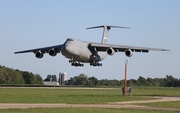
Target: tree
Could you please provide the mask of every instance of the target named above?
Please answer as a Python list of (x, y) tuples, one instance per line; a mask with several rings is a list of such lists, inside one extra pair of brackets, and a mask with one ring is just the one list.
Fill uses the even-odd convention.
[(36, 75), (30, 72), (26, 71), (21, 71), (17, 69), (15, 71), (14, 69), (3, 66), (0, 65), (0, 84), (35, 84), (39, 83), (37, 84), (42, 84), (42, 77), (41, 79), (40, 75), (36, 74)]
[(13, 69), (11, 73), (13, 75), (10, 75), (12, 79), (11, 80), (11, 84), (24, 84), (24, 80), (21, 73), (19, 72), (15, 72)]
[(80, 76), (76, 76), (73, 78), (71, 78), (72, 84), (75, 85), (87, 85), (88, 83), (88, 79), (86, 75), (82, 73), (83, 74), (78, 75)]
[(148, 83), (147, 82), (145, 78), (141, 76), (139, 76), (138, 80), (138, 84), (145, 86), (147, 86)]
[(50, 80), (52, 77), (50, 74), (48, 75), (47, 76), (44, 80), (45, 81), (50, 81)]
[(100, 85), (106, 85), (104, 86), (108, 85), (108, 80), (107, 79), (103, 79), (99, 81), (100, 83)]
[(43, 84), (43, 80), (39, 74), (35, 74), (35, 83), (38, 84)]
[(50, 80), (55, 81), (57, 82), (57, 78), (56, 75), (53, 75), (49, 74), (48, 76), (47, 74), (47, 78), (43, 80), (46, 81), (52, 81)]
[(25, 81), (25, 84), (35, 84), (35, 75), (26, 71), (23, 71), (22, 73), (24, 81)]
[(19, 72), (17, 72), (13, 69), (2, 66), (0, 66), (0, 84), (24, 84), (24, 81), (21, 73)]
[(52, 81), (56, 81), (57, 83), (57, 79), (56, 75), (52, 75)]
[(137, 80), (133, 79), (128, 80), (130, 81), (131, 85), (136, 86), (138, 84)]
[(99, 81), (96, 77), (92, 76), (94, 77), (90, 77), (88, 78), (89, 84), (88, 85), (94, 86), (99, 85)]
[(166, 75), (165, 82), (166, 82), (166, 86), (169, 87), (175, 87), (177, 85), (174, 83), (178, 83), (175, 81), (177, 81), (179, 80), (170, 75)]
[(2, 68), (0, 68), (0, 84), (3, 84), (10, 83), (10, 79), (11, 79), (6, 70)]

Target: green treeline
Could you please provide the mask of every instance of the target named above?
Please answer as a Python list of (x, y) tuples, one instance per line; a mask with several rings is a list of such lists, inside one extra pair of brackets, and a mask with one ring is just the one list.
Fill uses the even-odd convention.
[[(42, 85), (43, 83), (43, 80), (39, 74), (33, 74), (32, 72), (16, 70), (3, 66), (0, 65), (0, 84), (38, 84)], [(70, 78), (70, 80), (68, 80), (66, 85), (86, 86), (123, 86), (124, 84), (124, 80), (115, 80), (117, 79), (111, 80), (105, 79), (99, 80), (95, 77), (89, 77), (86, 75), (82, 73), (82, 74)], [(167, 75), (163, 78), (145, 78), (141, 76), (139, 76), (139, 78), (137, 80), (133, 79), (128, 80), (129, 85), (134, 86), (146, 86), (165, 87), (180, 87), (180, 79), (174, 78), (174, 77), (170, 75)], [(50, 79), (53, 81), (57, 81), (57, 79), (56, 75), (47, 75), (47, 77), (44, 81), (50, 81)]]
[[(135, 79), (131, 79), (127, 81), (130, 84), (128, 85), (135, 86), (147, 86), (164, 87), (180, 87), (180, 79), (174, 78), (174, 77), (170, 75), (166, 75), (166, 77), (162, 78), (147, 78), (147, 79), (141, 76), (136, 80)], [(99, 80), (95, 77), (88, 77), (84, 74), (79, 74), (81, 75), (75, 76), (71, 78), (70, 79), (71, 82), (68, 84), (74, 85), (91, 86), (123, 86), (124, 84), (124, 80), (111, 80), (105, 79)]]
[(43, 81), (40, 75), (38, 74), (34, 74), (30, 72), (24, 71), (16, 70), (9, 68), (8, 68), (4, 66), (0, 66), (0, 84), (42, 84), (43, 82)]

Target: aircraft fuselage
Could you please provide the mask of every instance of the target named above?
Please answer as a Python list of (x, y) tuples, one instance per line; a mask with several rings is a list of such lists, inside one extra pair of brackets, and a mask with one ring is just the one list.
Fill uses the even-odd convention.
[(70, 38), (69, 37), (63, 45), (61, 49), (61, 51), (62, 55), (69, 59), (74, 60), (80, 62), (87, 63), (91, 63), (96, 62), (96, 63), (102, 60), (107, 56), (107, 52), (96, 52), (94, 48), (88, 48), (89, 44), (89, 42), (85, 42), (80, 40)]

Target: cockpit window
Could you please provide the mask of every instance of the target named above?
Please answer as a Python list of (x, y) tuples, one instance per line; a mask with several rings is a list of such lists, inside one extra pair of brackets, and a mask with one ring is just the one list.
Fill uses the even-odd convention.
[(72, 39), (68, 38), (67, 41), (75, 41)]

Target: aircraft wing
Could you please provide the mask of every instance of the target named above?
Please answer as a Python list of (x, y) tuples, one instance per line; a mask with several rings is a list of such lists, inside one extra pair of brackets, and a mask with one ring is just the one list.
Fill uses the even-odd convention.
[(52, 46), (40, 48), (27, 50), (22, 51), (14, 52), (16, 54), (23, 53), (34, 52), (34, 53), (38, 51), (41, 51), (43, 53), (48, 53), (48, 51), (52, 49), (56, 50), (57, 53), (59, 53), (61, 49), (62, 45), (54, 45), (56, 46)]
[(155, 51), (170, 51), (166, 49), (156, 48), (141, 47), (133, 46), (119, 45), (109, 44), (95, 43), (90, 43), (90, 47), (94, 47), (97, 51), (106, 51), (107, 49), (112, 47), (113, 48), (115, 52), (124, 52), (129, 49), (133, 52), (143, 52), (147, 53), (150, 51), (148, 50)]

